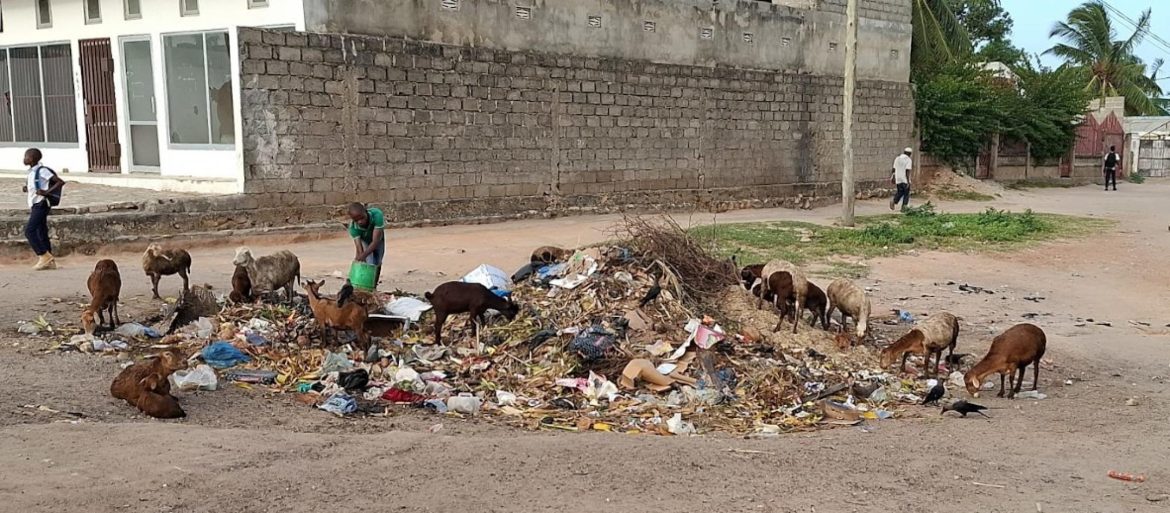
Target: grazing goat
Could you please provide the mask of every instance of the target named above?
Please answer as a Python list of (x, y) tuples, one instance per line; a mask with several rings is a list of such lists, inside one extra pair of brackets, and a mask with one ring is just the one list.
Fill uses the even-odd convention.
[(984, 358), (965, 374), (964, 379), (968, 393), (975, 397), (979, 397), (979, 391), (985, 377), (996, 372), (1000, 373), (1001, 385), (997, 397), (1003, 397), (1010, 382), (1005, 385), (1005, 377), (1010, 380), (1014, 372), (1018, 371), (1018, 377), (1007, 397), (1014, 398), (1021, 388), (1025, 371), (1028, 365), (1033, 365), (1034, 377), (1032, 390), (1037, 390), (1040, 362), (1046, 350), (1046, 335), (1042, 329), (1032, 324), (1023, 323), (1013, 326), (993, 339), (991, 346)]
[(168, 378), (172, 373), (187, 366), (187, 360), (177, 349), (171, 349), (149, 359), (138, 362), (124, 369), (112, 382), (110, 390), (113, 397), (124, 400), (153, 418), (179, 418), (187, 416), (174, 397), (170, 395), (170, 385)]
[[(761, 309), (764, 297), (768, 292), (774, 292), (771, 287), (773, 274), (785, 272), (790, 275), (795, 312), (802, 312), (805, 304), (808, 292), (808, 281), (803, 271), (791, 263), (781, 260), (772, 260), (765, 265), (760, 275), (763, 282), (761, 293), (757, 305)], [(787, 295), (777, 295), (773, 302), (783, 302)], [(793, 333), (797, 332), (800, 323), (793, 321)], [(783, 283), (781, 279), (777, 284)], [(777, 332), (779, 327), (778, 323)]]
[(322, 298), (318, 291), (325, 281), (315, 282), (309, 279), (304, 286), (312, 313), (322, 328), (335, 328), (342, 327), (353, 331), (357, 337), (357, 341), (363, 350), (369, 348), (369, 337), (366, 331), (365, 326), (368, 314), (364, 306), (352, 301), (340, 307), (336, 301)]
[(469, 326), (478, 334), (478, 326), (485, 322), (483, 316), (488, 309), (498, 310), (509, 320), (514, 319), (519, 311), (519, 307), (511, 301), (498, 296), (482, 284), (459, 282), (446, 282), (435, 288), (434, 292), (427, 292), (424, 297), (432, 304), (435, 315), (434, 335), (436, 344), (440, 344), (442, 329), (448, 316), (461, 313), (469, 313)]
[(157, 244), (150, 244), (143, 255), (142, 264), (145, 274), (151, 278), (152, 283), (153, 299), (161, 299), (158, 290), (158, 284), (162, 276), (179, 274), (183, 281), (183, 291), (186, 292), (189, 288), (189, 276), (191, 265), (191, 256), (186, 250), (177, 248), (171, 249), (164, 249)]
[(830, 319), (835, 309), (841, 311), (841, 325), (844, 330), (846, 326), (846, 319), (852, 317), (856, 325), (856, 335), (859, 342), (865, 339), (868, 329), (868, 322), (871, 309), (871, 304), (864, 290), (847, 279), (839, 278), (830, 283), (826, 291), (827, 298), (829, 303), (825, 316), (826, 319)]
[[(828, 330), (829, 322), (827, 311), (828, 302), (827, 297), (824, 291), (810, 281), (808, 284), (808, 293), (806, 299), (805, 309), (813, 314), (810, 321), (810, 325), (815, 327), (818, 320), (821, 321), (822, 329)], [(790, 296), (786, 302), (792, 303), (794, 299)], [(800, 316), (803, 317), (803, 312), (799, 312)]]
[(283, 287), (289, 300), (294, 297), (294, 284), (300, 283), (300, 264), (296, 255), (286, 249), (273, 254), (255, 258), (247, 247), (240, 247), (233, 258), (233, 265), (246, 267), (253, 290), (271, 292)]
[[(880, 362), (881, 368), (885, 369), (899, 357), (902, 359), (899, 373), (904, 371), (907, 358), (912, 353), (924, 356), (923, 369), (924, 375), (937, 374), (938, 367), (941, 362), (943, 349), (949, 349), (952, 355), (956, 345), (959, 332), (959, 325), (958, 320), (954, 315), (947, 312), (936, 312), (918, 324), (898, 340), (882, 350)], [(936, 355), (934, 366), (930, 364), (930, 359), (931, 355)]]
[(113, 260), (103, 259), (96, 264), (87, 281), (87, 286), (92, 298), (90, 303), (84, 310), (82, 314), (82, 322), (85, 334), (93, 335), (96, 330), (95, 313), (100, 324), (106, 324), (105, 315), (109, 315), (109, 326), (112, 330), (120, 321), (117, 304), (119, 300), (121, 284), (120, 274), (117, 265)]
[(235, 303), (243, 303), (251, 301), (252, 297), (251, 291), (252, 287), (246, 266), (236, 265), (231, 279), (232, 291), (229, 295), (229, 299)]
[(566, 260), (573, 252), (562, 248), (550, 246), (542, 246), (533, 251), (530, 258), (530, 262), (548, 264), (559, 262)]

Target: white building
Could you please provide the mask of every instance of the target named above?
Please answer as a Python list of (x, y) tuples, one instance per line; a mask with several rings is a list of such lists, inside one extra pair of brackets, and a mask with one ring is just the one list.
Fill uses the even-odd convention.
[(0, 169), (19, 170), (26, 147), (41, 147), (48, 165), (72, 175), (69, 179), (161, 188), (230, 192), (243, 190), (242, 148), (235, 135), (242, 132), (237, 107), (240, 99), (237, 26), (253, 26), (305, 30), (303, 0), (0, 0)]

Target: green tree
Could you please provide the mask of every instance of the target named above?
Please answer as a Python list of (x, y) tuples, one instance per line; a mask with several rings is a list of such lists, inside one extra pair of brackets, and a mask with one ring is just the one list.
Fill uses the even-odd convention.
[(912, 80), (963, 58), (971, 52), (971, 41), (964, 28), (951, 8), (951, 0), (912, 0), (912, 20), (911, 71)]
[(1117, 33), (1106, 6), (1099, 0), (1092, 0), (1073, 9), (1067, 16), (1067, 21), (1056, 23), (1050, 32), (1050, 37), (1062, 40), (1046, 52), (1064, 59), (1067, 64), (1080, 70), (1084, 80), (1083, 85), (1095, 97), (1124, 96), (1126, 104), (1126, 113), (1136, 115), (1154, 115), (1162, 112), (1155, 99), (1163, 93), (1143, 62), (1134, 53), (1134, 49), (1142, 41), (1150, 26), (1151, 9), (1146, 9), (1138, 19), (1135, 31), (1124, 39), (1117, 39)]
[(1090, 93), (1083, 87), (1083, 75), (1080, 70), (1069, 66), (1062, 66), (1054, 70), (1025, 61), (1017, 70), (1019, 91), (1004, 91), (1001, 97), (1001, 133), (1004, 137), (1030, 143), (1032, 155), (1041, 158), (1058, 157), (1067, 153), (1076, 138), (1076, 126), (1091, 99)]
[(1002, 7), (1000, 0), (948, 0), (952, 11), (969, 36), (977, 58), (985, 62), (998, 61), (1013, 67), (1023, 64), (1027, 58), (1026, 53), (1011, 43), (1010, 36), (1014, 23), (1010, 15)]

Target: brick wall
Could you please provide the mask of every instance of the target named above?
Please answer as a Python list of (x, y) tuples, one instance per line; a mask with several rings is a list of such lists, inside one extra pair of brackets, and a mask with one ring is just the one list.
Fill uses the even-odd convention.
[[(391, 206), (394, 220), (509, 214), (526, 211), (632, 206), (669, 208), (740, 201), (755, 204), (785, 204), (800, 196), (827, 199), (840, 190), (841, 79), (767, 71), (656, 64), (646, 62), (449, 46), (388, 38), (240, 30), (245, 192), (262, 205), (337, 205), (357, 199)], [(859, 190), (884, 185), (890, 159), (911, 142), (913, 106), (908, 84), (863, 81), (858, 88), (856, 151)]]

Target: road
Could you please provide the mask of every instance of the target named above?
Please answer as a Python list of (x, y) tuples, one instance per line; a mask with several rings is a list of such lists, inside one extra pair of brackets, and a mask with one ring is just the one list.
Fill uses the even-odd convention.
[[(1049, 335), (1048, 361), (1040, 375), (1044, 401), (987, 398), (993, 419), (957, 419), (908, 406), (909, 418), (766, 440), (743, 440), (720, 435), (679, 438), (622, 435), (521, 432), (483, 420), (466, 421), (407, 412), (387, 418), (339, 419), (276, 396), (232, 388), (180, 397), (190, 416), (182, 421), (145, 420), (107, 395), (119, 363), (109, 356), (46, 353), (44, 340), (19, 337), (10, 327), (42, 313), (57, 323), (75, 320), (94, 256), (66, 258), (60, 271), (35, 274), (15, 265), (0, 266), (0, 310), (5, 329), (0, 339), (0, 371), (5, 376), (0, 411), (0, 511), (422, 511), (579, 512), (603, 510), (825, 512), (1038, 511), (1164, 511), (1170, 501), (1154, 502), (1170, 491), (1170, 392), (1170, 271), (1165, 264), (1170, 248), (1170, 182), (1152, 182), (1105, 193), (1093, 187), (1007, 191), (994, 203), (943, 203), (947, 211), (974, 211), (989, 207), (1107, 217), (1122, 221), (1117, 230), (1087, 239), (1048, 243), (1011, 253), (981, 254), (922, 253), (869, 261), (876, 310), (903, 308), (919, 314), (944, 309), (960, 314), (966, 327), (958, 351), (981, 353), (994, 333), (1030, 315)], [(393, 230), (384, 287), (422, 291), (486, 262), (508, 269), (520, 266), (532, 248), (544, 244), (578, 245), (604, 240), (615, 216), (589, 216), (485, 225)], [(345, 268), (353, 247), (342, 239), (256, 246), (261, 253), (285, 247), (300, 255), (306, 276), (329, 276)], [(809, 211), (757, 210), (678, 217), (684, 224), (772, 219), (831, 222), (839, 207)], [(194, 282), (228, 287), (232, 247), (194, 248)], [(141, 314), (158, 306), (148, 301), (149, 280), (137, 274), (139, 255), (115, 254), (123, 271), (126, 311)], [(1109, 469), (1146, 473), (1149, 480), (1139, 485), (1106, 478)], [(983, 296), (959, 293), (948, 281), (976, 284), (997, 291)], [(83, 420), (35, 409), (35, 405), (86, 414)], [(882, 202), (861, 202), (860, 214), (883, 212)], [(164, 278), (163, 295), (177, 293), (179, 281)]]

